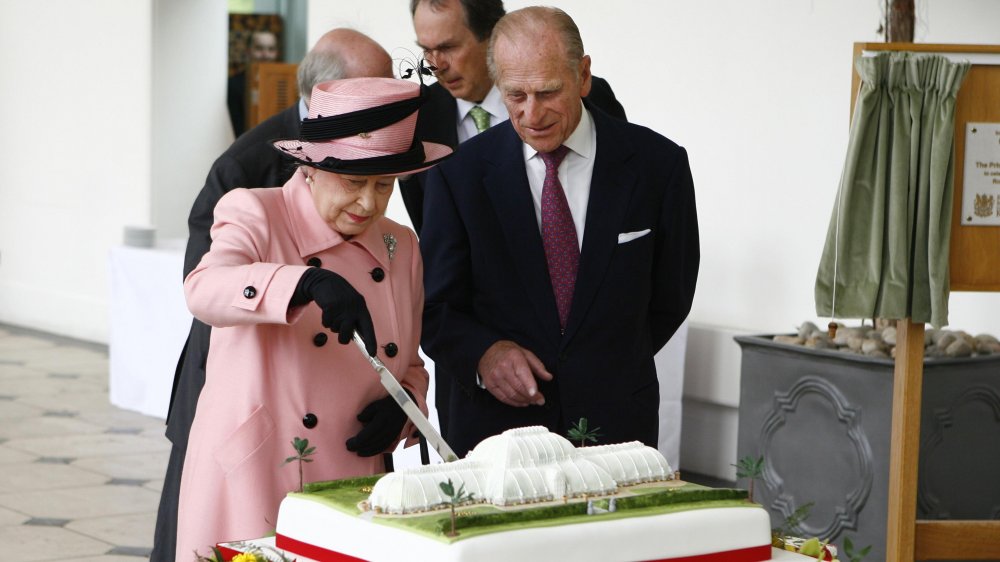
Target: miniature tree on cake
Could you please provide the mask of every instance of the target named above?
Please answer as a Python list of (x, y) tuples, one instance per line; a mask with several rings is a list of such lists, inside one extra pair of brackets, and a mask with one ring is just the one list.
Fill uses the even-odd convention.
[(786, 517), (782, 525), (772, 530), (772, 545), (778, 548), (784, 548), (785, 544), (785, 537), (789, 535), (791, 530), (797, 530), (803, 521), (807, 519), (813, 506), (813, 502), (809, 502), (800, 506), (791, 514)]
[(438, 483), (442, 491), (448, 497), (450, 506), (451, 529), (447, 536), (454, 537), (458, 535), (456, 528), (456, 505), (472, 500), (474, 495), (473, 493), (466, 494), (464, 488), (464, 483), (462, 483), (457, 492), (450, 478), (445, 482)]
[(856, 551), (852, 541), (849, 537), (845, 537), (844, 542), (844, 554), (849, 562), (861, 562), (868, 554), (872, 547), (873, 546), (869, 545)]
[(601, 435), (598, 431), (601, 427), (596, 427), (591, 430), (588, 430), (588, 419), (581, 417), (567, 432), (567, 437), (572, 440), (580, 443), (579, 447), (584, 447), (588, 441), (596, 443), (599, 436)]
[(737, 467), (737, 478), (748, 478), (748, 501), (753, 502), (754, 482), (762, 476), (763, 470), (763, 456), (759, 456), (755, 458), (748, 456), (739, 459), (737, 464), (731, 465)]
[(293, 437), (292, 445), (297, 454), (293, 456), (286, 458), (282, 465), (287, 464), (294, 461), (298, 461), (299, 485), (299, 492), (302, 492), (304, 487), (303, 482), (303, 463), (309, 462), (313, 462), (312, 459), (306, 458), (315, 453), (315, 447), (309, 447), (308, 439), (302, 439), (298, 437)]

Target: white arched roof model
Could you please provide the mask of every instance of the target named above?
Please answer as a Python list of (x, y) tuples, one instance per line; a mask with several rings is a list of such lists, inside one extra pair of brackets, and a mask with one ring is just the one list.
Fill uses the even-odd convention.
[(587, 495), (602, 495), (614, 493), (619, 485), (606, 470), (584, 458), (578, 456), (563, 460), (557, 463), (566, 478), (566, 490), (565, 495), (572, 497)]
[(464, 493), (473, 495), (473, 502), (484, 502), (484, 491), (487, 486), (486, 475), (489, 467), (477, 462), (464, 459), (450, 463), (415, 467), (386, 474), (375, 485), (369, 498), (369, 505), (386, 513), (401, 514), (425, 511), (446, 505), (449, 500), (440, 488), (441, 483), (451, 480), (456, 489), (464, 485)]
[(605, 495), (615, 493), (620, 485), (672, 479), (673, 473), (664, 457), (657, 450), (637, 442), (575, 449), (569, 441), (540, 426), (510, 430), (484, 440), (464, 459), (442, 464), (405, 469), (385, 475), (375, 485), (369, 499), (370, 507), (386, 513), (401, 514), (431, 510), (446, 506), (449, 500), (440, 489), (440, 484), (450, 479), (456, 488), (464, 486), (466, 494), (473, 494), (473, 503), (489, 502), (495, 505), (511, 505), (587, 495)]
[(672, 470), (664, 457), (656, 450), (637, 441), (626, 443), (589, 447), (578, 450), (579, 455), (602, 467), (621, 485), (629, 485), (645, 482), (668, 480), (672, 475)]
[(575, 454), (575, 449), (569, 441), (541, 426), (533, 426), (512, 429), (481, 441), (465, 458), (488, 463), (494, 466), (500, 465), (510, 467), (535, 466), (546, 464), (567, 458)]
[(536, 467), (513, 467), (508, 469), (496, 468), (490, 470), (488, 480), (488, 488), (486, 492), (486, 500), (495, 505), (511, 505), (544, 501), (553, 499), (545, 480), (543, 470)]

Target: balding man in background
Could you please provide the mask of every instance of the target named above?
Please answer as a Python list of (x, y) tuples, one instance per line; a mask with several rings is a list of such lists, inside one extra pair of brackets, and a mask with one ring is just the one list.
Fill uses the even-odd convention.
[[(224, 194), (237, 187), (255, 188), (282, 186), (296, 169), (271, 148), (269, 141), (278, 138), (298, 138), (301, 119), (308, 115), (309, 96), (315, 84), (329, 80), (369, 76), (392, 77), (392, 62), (387, 52), (369, 37), (355, 30), (340, 28), (325, 33), (304, 58), (298, 69), (298, 86), (302, 98), (299, 103), (271, 117), (238, 138), (212, 165), (204, 186), (195, 201), (189, 217), (189, 238), (186, 250), (183, 273), (184, 277), (198, 264), (211, 245), (210, 229), (214, 221), (214, 207)], [(165, 435), (173, 442), (162, 491), (155, 532), (151, 562), (175, 561), (176, 520), (179, 488), (189, 432), (204, 380), (211, 328), (195, 319), (176, 369)]]

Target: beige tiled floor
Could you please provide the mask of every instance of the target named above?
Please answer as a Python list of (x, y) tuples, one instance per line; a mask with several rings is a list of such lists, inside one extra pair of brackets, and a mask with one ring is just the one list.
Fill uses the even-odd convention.
[(159, 494), (169, 451), (162, 420), (113, 407), (108, 400), (108, 355), (105, 347), (0, 325), (0, 544), (5, 545), (4, 560), (28, 561), (127, 562), (148, 559)]

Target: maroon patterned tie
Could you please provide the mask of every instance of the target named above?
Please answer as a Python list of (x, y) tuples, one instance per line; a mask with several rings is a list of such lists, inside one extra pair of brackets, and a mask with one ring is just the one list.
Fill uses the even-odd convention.
[(546, 170), (541, 199), (541, 227), (544, 248), (560, 321), (561, 328), (565, 329), (574, 290), (579, 260), (579, 248), (575, 225), (558, 174), (558, 167), (569, 151), (567, 147), (562, 145), (552, 152), (539, 154), (546, 166)]

